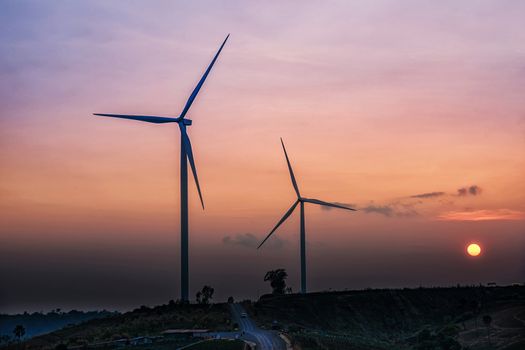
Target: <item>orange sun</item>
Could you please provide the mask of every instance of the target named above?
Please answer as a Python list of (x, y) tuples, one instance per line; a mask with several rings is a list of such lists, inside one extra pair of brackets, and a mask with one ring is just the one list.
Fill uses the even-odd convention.
[(467, 249), (467, 253), (471, 256), (476, 256), (480, 255), (481, 251), (481, 247), (477, 244), (476, 243), (472, 243), (468, 245)]

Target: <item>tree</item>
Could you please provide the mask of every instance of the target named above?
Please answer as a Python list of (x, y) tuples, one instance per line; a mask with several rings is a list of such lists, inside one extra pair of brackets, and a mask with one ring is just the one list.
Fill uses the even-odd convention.
[(271, 286), (273, 291), (271, 293), (276, 294), (280, 295), (284, 294), (286, 289), (286, 282), (287, 274), (285, 270), (286, 269), (275, 269), (277, 270), (272, 270), (267, 272), (264, 278), (264, 281), (270, 281)]
[(490, 315), (484, 315), (483, 318), (483, 322), (487, 328), (487, 334), (489, 345), (491, 345), (490, 332), (490, 325), (492, 321), (492, 319)]
[(202, 305), (206, 305), (209, 304), (209, 300), (213, 298), (214, 290), (215, 289), (210, 286), (206, 285), (202, 288), (202, 290), (196, 293), (196, 302)]
[(24, 326), (22, 325), (16, 325), (13, 331), (13, 333), (20, 343), (21, 338), (25, 335), (26, 331)]
[(232, 296), (228, 297), (227, 303), (228, 302), (230, 304), (234, 303), (234, 299)]

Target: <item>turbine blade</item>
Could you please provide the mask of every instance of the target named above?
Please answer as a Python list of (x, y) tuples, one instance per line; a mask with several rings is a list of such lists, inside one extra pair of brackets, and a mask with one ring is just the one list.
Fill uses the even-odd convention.
[(289, 171), (291, 178), (292, 183), (298, 198), (301, 198), (298, 186), (294, 175), (293, 170), (288, 157), (283, 140), (281, 137), (281, 142), (285, 155)]
[(154, 116), (132, 115), (109, 114), (108, 114), (93, 113), (97, 116), (112, 117), (119, 118), (136, 120), (153, 123), (163, 123), (178, 122), (179, 118), (166, 117)]
[(319, 200), (315, 199), (303, 198), (303, 201), (306, 202), (320, 205), (324, 206), (337, 208), (349, 210), (354, 211), (356, 211), (356, 209), (337, 204), (326, 202)]
[(198, 192), (202, 207), (204, 210), (204, 204), (197, 173), (192, 150), (191, 144), (188, 134), (187, 136), (186, 128), (181, 126), (180, 128), (181, 130), (181, 137), (183, 138), (185, 145), (187, 157), (190, 164), (195, 182)]
[(180, 116), (182, 118), (184, 118), (192, 104), (207, 77), (216, 61), (224, 46), (229, 37), (229, 33), (226, 38), (222, 44), (208, 67), (190, 96)]
[(298, 204), (299, 202), (299, 200), (297, 200), (292, 206), (284, 215), (272, 230), (260, 244), (257, 248), (258, 250), (266, 241), (277, 229), (292, 213)]

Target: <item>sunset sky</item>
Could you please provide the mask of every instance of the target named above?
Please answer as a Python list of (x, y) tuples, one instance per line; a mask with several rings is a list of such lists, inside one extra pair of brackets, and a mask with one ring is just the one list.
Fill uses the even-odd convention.
[[(226, 34), (232, 35), (188, 115), (194, 122), (189, 130), (207, 210), (201, 210), (194, 184), (190, 179), (190, 295), (207, 283), (215, 287), (216, 299), (253, 298), (270, 291), (263, 274), (273, 268), (287, 268), (291, 289), (299, 290), (299, 239), (298, 212), (259, 250), (254, 249), (295, 200), (279, 138), (284, 139), (303, 196), (355, 206), (359, 211), (328, 210), (306, 204), (307, 260), (310, 290), (380, 287), (446, 286), (460, 284), (525, 282), (525, 1), (293, 1), (285, 2), (208, 1), (52, 1), (0, 1), (0, 275), (0, 313), (52, 309), (125, 309), (163, 303), (179, 297), (179, 131), (175, 124), (160, 125), (92, 116), (97, 113), (177, 115)], [(479, 257), (467, 257), (466, 245), (476, 241), (483, 250)]]

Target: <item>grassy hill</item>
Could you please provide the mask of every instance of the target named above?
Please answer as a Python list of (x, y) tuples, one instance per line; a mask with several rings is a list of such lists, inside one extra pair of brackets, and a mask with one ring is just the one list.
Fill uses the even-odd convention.
[[(393, 349), (429, 350), (490, 349), (512, 350), (525, 349), (525, 286), (510, 287), (489, 287), (428, 288), (389, 290), (372, 290), (283, 295), (279, 296), (265, 295), (256, 303), (244, 302), (246, 309), (261, 327), (270, 329), (275, 319), (292, 339), (296, 350)], [(89, 344), (90, 349), (112, 348), (116, 346), (105, 343), (112, 340), (133, 338), (139, 336), (157, 336), (165, 329), (180, 328), (207, 329), (215, 331), (233, 330), (228, 304), (198, 305), (183, 305), (172, 303), (151, 308), (145, 307), (126, 313), (88, 321), (78, 325), (72, 325), (45, 335), (38, 336), (23, 343), (10, 345), (12, 350), (53, 349), (60, 344), (79, 349)], [(174, 349), (193, 340), (187, 339), (146, 345), (120, 345), (120, 349), (153, 350)], [(236, 348), (241, 345), (234, 342), (203, 343), (196, 348)], [(492, 320), (488, 328), (483, 321), (484, 316), (489, 316)]]
[[(462, 348), (479, 349), (525, 349), (525, 287), (491, 287), (427, 288), (392, 290), (372, 290), (341, 292), (312, 293), (304, 295), (263, 296), (257, 303), (245, 305), (262, 327), (269, 328), (274, 320), (280, 323), (294, 340), (298, 349), (456, 349)], [(483, 322), (483, 318), (486, 314), (493, 319), (488, 330)], [(489, 346), (488, 335), (491, 337)]]
[[(139, 336), (155, 336), (167, 329), (192, 329), (231, 330), (231, 325), (229, 308), (227, 304), (200, 305), (184, 305), (173, 303), (150, 308), (144, 306), (133, 311), (100, 319), (95, 319), (76, 325), (68, 326), (60, 330), (32, 338), (22, 343), (21, 347), (27, 349), (52, 349), (59, 344), (64, 344), (71, 347), (100, 343), (123, 338), (131, 338)], [(18, 349), (18, 345), (13, 344), (11, 348)]]

